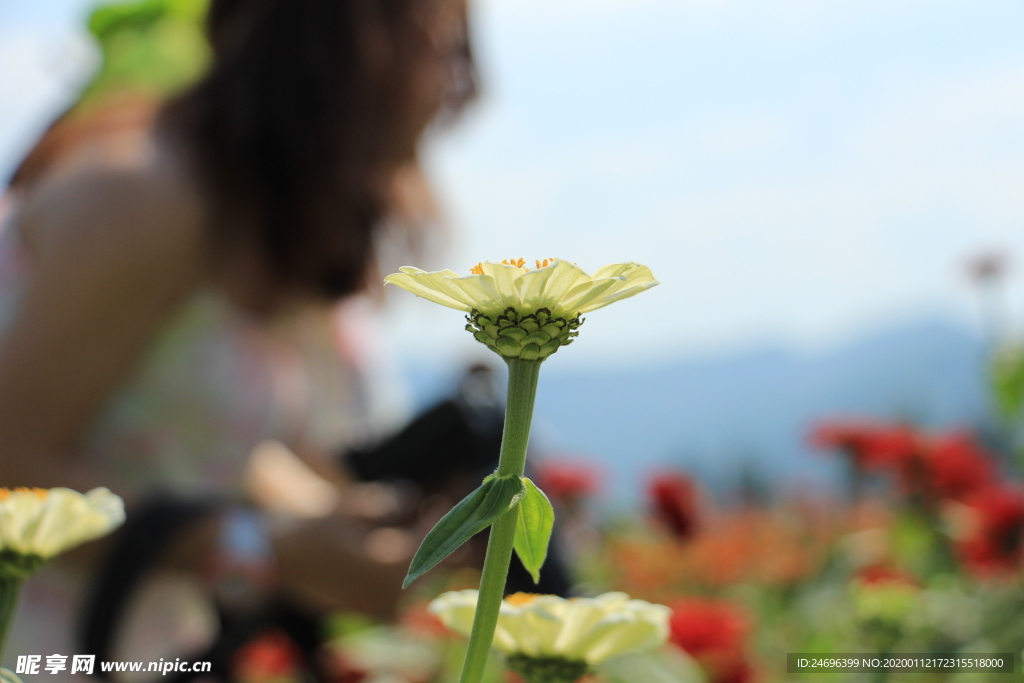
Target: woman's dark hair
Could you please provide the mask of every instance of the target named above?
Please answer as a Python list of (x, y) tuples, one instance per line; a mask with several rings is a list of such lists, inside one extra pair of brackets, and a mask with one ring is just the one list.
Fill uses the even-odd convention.
[(256, 251), (273, 285), (332, 298), (352, 293), (364, 285), (373, 261), (377, 230), (392, 209), (391, 184), (397, 169), (414, 162), (419, 135), (440, 110), (454, 111), (471, 97), (475, 88), (463, 13), (446, 21), (437, 15), (451, 0), (212, 0), (207, 24), (215, 60), (207, 76), (163, 108), (158, 125), (189, 151), (209, 199), (214, 246), (221, 249), (242, 243)]

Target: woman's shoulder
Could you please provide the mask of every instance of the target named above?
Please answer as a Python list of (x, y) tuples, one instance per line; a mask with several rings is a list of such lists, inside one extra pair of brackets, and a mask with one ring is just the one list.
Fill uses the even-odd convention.
[(49, 253), (83, 249), (107, 262), (122, 259), (149, 261), (203, 258), (205, 251), (204, 210), (197, 184), (180, 154), (146, 128), (128, 130), (81, 143), (30, 186), (16, 191), (17, 210), (15, 219), (28, 252), (41, 260)]

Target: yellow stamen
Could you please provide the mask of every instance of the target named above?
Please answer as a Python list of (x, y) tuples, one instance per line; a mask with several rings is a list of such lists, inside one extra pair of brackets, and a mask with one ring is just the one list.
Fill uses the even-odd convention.
[[(507, 265), (519, 268), (525, 270), (529, 270), (523, 257), (516, 259), (506, 259), (501, 261), (502, 265)], [(536, 268), (541, 268), (546, 267), (554, 263), (558, 259), (554, 258), (535, 260)], [(470, 268), (470, 273), (476, 275), (485, 275), (482, 262)]]
[(10, 496), (12, 492), (21, 493), (31, 493), (44, 500), (48, 494), (48, 490), (39, 488), (34, 488), (18, 487), (12, 490), (7, 488), (0, 488), (0, 501), (5, 500)]
[(535, 594), (520, 592), (516, 593), (504, 598), (504, 601), (515, 606), (529, 604), (538, 597), (541, 597), (537, 594)]

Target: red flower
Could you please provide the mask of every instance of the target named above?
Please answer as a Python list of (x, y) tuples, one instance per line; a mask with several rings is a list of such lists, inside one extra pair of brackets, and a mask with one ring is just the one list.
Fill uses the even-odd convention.
[(812, 445), (822, 448), (838, 449), (846, 453), (862, 471), (887, 471), (898, 476), (905, 493), (921, 495), (931, 501), (948, 498), (963, 500), (977, 492), (992, 487), (997, 480), (992, 457), (981, 448), (968, 432), (956, 432), (929, 438), (903, 425), (884, 425), (865, 422), (832, 422), (819, 425), (812, 431), (810, 438)]
[(712, 683), (747, 683), (753, 679), (754, 675), (754, 670), (746, 659), (744, 658), (725, 662), (715, 668)]
[(660, 473), (651, 478), (648, 489), (652, 507), (656, 518), (678, 539), (687, 539), (695, 536), (698, 526), (698, 496), (697, 487), (689, 476), (677, 473)]
[(370, 673), (360, 668), (350, 661), (341, 648), (328, 646), (320, 652), (326, 681), (330, 683), (362, 683), (370, 678)]
[(810, 443), (817, 448), (839, 450), (844, 452), (863, 470), (878, 470), (896, 466), (915, 455), (918, 450), (919, 440), (917, 435), (911, 428), (901, 425), (892, 426), (868, 422), (824, 422), (814, 427), (810, 435)]
[(596, 493), (599, 488), (599, 478), (594, 468), (583, 464), (564, 461), (554, 461), (548, 460), (540, 463), (537, 467), (537, 484), (549, 497), (570, 506), (577, 504), (587, 497)]
[(996, 487), (977, 494), (968, 504), (976, 515), (971, 533), (957, 546), (965, 565), (972, 571), (983, 576), (1015, 571), (1020, 567), (1022, 556), (1022, 536), (1024, 532), (1024, 496), (1017, 490)]
[(273, 631), (259, 636), (242, 647), (234, 654), (233, 669), (233, 678), (248, 683), (277, 680), (295, 675), (302, 659), (301, 653), (295, 644), (283, 632)]
[(954, 433), (938, 439), (928, 451), (927, 463), (930, 474), (930, 484), (932, 492), (938, 497), (964, 500), (979, 492), (992, 488), (997, 480), (991, 456), (980, 448), (969, 433)]
[(670, 604), (673, 614), (670, 620), (670, 641), (695, 658), (707, 671), (712, 683), (746, 683), (752, 679), (753, 671), (745, 657), (745, 641), (749, 628), (747, 620), (736, 608), (727, 602), (695, 598), (690, 598)]

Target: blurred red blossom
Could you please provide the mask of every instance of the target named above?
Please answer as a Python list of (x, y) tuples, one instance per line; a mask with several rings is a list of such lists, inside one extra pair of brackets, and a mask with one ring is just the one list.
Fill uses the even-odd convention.
[(966, 432), (956, 432), (938, 438), (926, 452), (930, 487), (937, 497), (962, 500), (994, 486), (997, 479), (992, 457), (979, 446), (971, 434)]
[(845, 420), (824, 421), (812, 428), (809, 441), (813, 446), (822, 449), (840, 450), (847, 454), (858, 467), (868, 472), (892, 467), (912, 457), (918, 449), (918, 437), (912, 429), (903, 425), (889, 425), (867, 421)]
[(698, 598), (687, 598), (673, 602), (668, 605), (673, 611), (670, 621), (670, 641), (696, 659), (707, 672), (711, 683), (746, 683), (752, 679), (753, 670), (746, 658), (746, 637), (750, 630), (748, 621), (744, 614), (731, 604), (724, 601)]
[(571, 507), (577, 505), (588, 497), (594, 495), (600, 489), (600, 478), (595, 466), (577, 462), (556, 459), (542, 461), (537, 467), (536, 477), (538, 486), (552, 499)]
[(327, 683), (363, 683), (371, 678), (371, 673), (353, 663), (345, 654), (341, 648), (329, 647), (322, 651), (322, 661), (325, 672), (325, 676)]
[(234, 657), (233, 666), (233, 679), (247, 683), (259, 683), (273, 681), (288, 680), (297, 677), (299, 665), (302, 661), (302, 655), (298, 648), (286, 634), (277, 630), (259, 636), (238, 650)]
[(1022, 536), (1024, 532), (1024, 496), (1020, 491), (1005, 487), (994, 487), (986, 491), (976, 494), (967, 504), (972, 513), (971, 528), (956, 547), (967, 569), (978, 575), (989, 576), (1014, 572), (1020, 568), (1022, 557)]
[(698, 489), (692, 478), (684, 474), (671, 472), (656, 473), (649, 481), (648, 490), (651, 507), (656, 519), (677, 539), (684, 540), (695, 536), (699, 526), (698, 503)]
[(994, 485), (997, 480), (994, 458), (981, 447), (971, 433), (964, 431), (928, 434), (900, 424), (889, 425), (864, 421), (833, 421), (822, 423), (813, 428), (810, 437), (811, 444), (819, 448), (841, 450), (863, 471), (886, 472), (897, 477), (906, 494), (923, 496), (931, 501), (943, 499), (963, 500)]
[(428, 637), (438, 637), (451, 634), (450, 630), (445, 626), (437, 616), (428, 610), (430, 602), (422, 600), (411, 604), (402, 615), (401, 623), (415, 633)]

